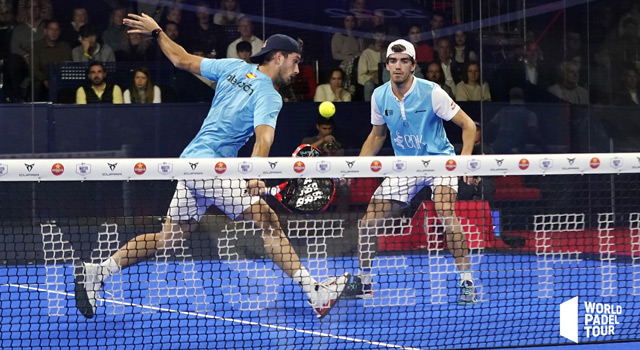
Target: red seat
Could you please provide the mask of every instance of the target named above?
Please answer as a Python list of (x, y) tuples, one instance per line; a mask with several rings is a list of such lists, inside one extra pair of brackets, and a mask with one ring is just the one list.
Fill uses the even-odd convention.
[(380, 183), (378, 178), (356, 178), (352, 180), (350, 186), (350, 203), (369, 203), (370, 200), (373, 194), (378, 187)]
[(502, 177), (495, 177), (494, 182), (496, 186), (496, 192), (494, 196), (494, 200), (536, 200), (541, 198), (541, 193), (540, 189), (534, 188), (524, 187), (523, 178), (522, 176), (504, 176)]
[[(442, 224), (436, 225), (437, 216), (434, 203), (430, 201), (423, 201), (410, 222), (410, 226), (401, 233), (387, 233), (379, 238), (379, 249), (383, 251), (389, 250), (445, 249), (444, 238), (439, 235), (435, 228)], [(482, 248), (495, 246), (495, 238), (493, 230), (493, 222), (491, 216), (491, 210), (487, 201), (456, 201), (456, 213), (467, 239), (469, 248)]]

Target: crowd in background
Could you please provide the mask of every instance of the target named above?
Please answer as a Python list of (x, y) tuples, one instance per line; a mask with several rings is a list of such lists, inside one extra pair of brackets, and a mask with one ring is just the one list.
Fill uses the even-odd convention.
[[(393, 39), (403, 36), (415, 46), (418, 64), (415, 75), (436, 82), (456, 101), (509, 101), (515, 87), (522, 90), (524, 101), (548, 102), (563, 101), (571, 104), (640, 105), (637, 89), (640, 64), (640, 3), (620, 1), (623, 6), (615, 7), (611, 2), (597, 1), (592, 3), (588, 25), (566, 16), (560, 36), (546, 33), (556, 22), (531, 21), (524, 33), (495, 26), (479, 29), (451, 31), (454, 19), (449, 13), (423, 9), (429, 16), (428, 20), (409, 22), (386, 17), (385, 12), (367, 8), (366, 0), (343, 1), (346, 15), (334, 24), (329, 17), (324, 25), (334, 25), (335, 31), (330, 37), (321, 32), (305, 46), (321, 45), (330, 58), (307, 55), (293, 84), (281, 92), (285, 101), (369, 101), (374, 89), (389, 79), (384, 63), (386, 44)], [(191, 53), (211, 58), (231, 57), (246, 60), (263, 45), (254, 16), (243, 14), (242, 0), (199, 1), (184, 0), (139, 2), (122, 0), (96, 1), (94, 6), (102, 6), (101, 13), (110, 13), (100, 18), (83, 6), (59, 9), (53, 0), (0, 0), (0, 58), (2, 73), (2, 102), (51, 101), (53, 92), (49, 91), (49, 66), (56, 62), (134, 62), (139, 68), (133, 69), (117, 100), (132, 103), (169, 101), (161, 98), (160, 87), (169, 96), (168, 87), (154, 85), (150, 71), (159, 62), (167, 61), (152, 38), (138, 34), (128, 34), (122, 22), (128, 12), (151, 14), (167, 35)], [(197, 80), (213, 88), (215, 83)], [(91, 81), (87, 69), (87, 85)]]

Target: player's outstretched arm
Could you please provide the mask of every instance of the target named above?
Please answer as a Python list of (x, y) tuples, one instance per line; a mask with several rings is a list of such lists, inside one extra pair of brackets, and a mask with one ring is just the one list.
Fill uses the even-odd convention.
[[(170, 39), (164, 32), (160, 31), (157, 37), (158, 43), (162, 51), (173, 64), (178, 68), (200, 75), (200, 65), (203, 58), (198, 56), (187, 53), (185, 49)], [(128, 18), (123, 19), (124, 24), (132, 29), (128, 30), (128, 33), (138, 33), (146, 35), (150, 35), (154, 30), (161, 29), (160, 27), (153, 18), (143, 13), (142, 15), (132, 14), (128, 14)]]
[(374, 156), (378, 154), (384, 143), (386, 139), (387, 135), (387, 127), (385, 123), (381, 125), (373, 125), (372, 129), (370, 133), (364, 143), (360, 152), (360, 156)]
[(457, 125), (462, 128), (462, 137), (463, 145), (460, 155), (470, 155), (472, 154), (475, 141), (475, 137), (476, 127), (474, 122), (461, 108), (451, 120)]

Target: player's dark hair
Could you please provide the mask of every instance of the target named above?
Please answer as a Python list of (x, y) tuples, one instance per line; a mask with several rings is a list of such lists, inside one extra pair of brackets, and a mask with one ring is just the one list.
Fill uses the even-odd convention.
[[(391, 51), (392, 51), (395, 53), (402, 53), (407, 49), (404, 45), (400, 44), (396, 44), (391, 47)], [(412, 57), (410, 57), (412, 64), (415, 64), (415, 59)], [(389, 63), (389, 57), (386, 58), (386, 63)]]
[(333, 126), (334, 122), (333, 121), (333, 117), (327, 118), (324, 117), (320, 115), (317, 117), (316, 124), (319, 125), (329, 125)]

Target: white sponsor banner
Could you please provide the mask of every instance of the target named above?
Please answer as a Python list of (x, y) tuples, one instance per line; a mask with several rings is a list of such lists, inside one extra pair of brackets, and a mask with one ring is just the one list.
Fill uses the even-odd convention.
[(640, 153), (618, 153), (612, 154), (601, 153), (597, 154), (559, 154), (503, 155), (375, 157), (267, 158), (213, 158), (201, 159), (155, 158), (137, 159), (133, 158), (97, 159), (0, 159), (0, 181), (49, 181), (162, 180), (232, 178), (257, 178), (268, 179), (318, 177), (398, 177), (421, 176), (455, 176), (546, 175), (634, 173), (640, 171)]

